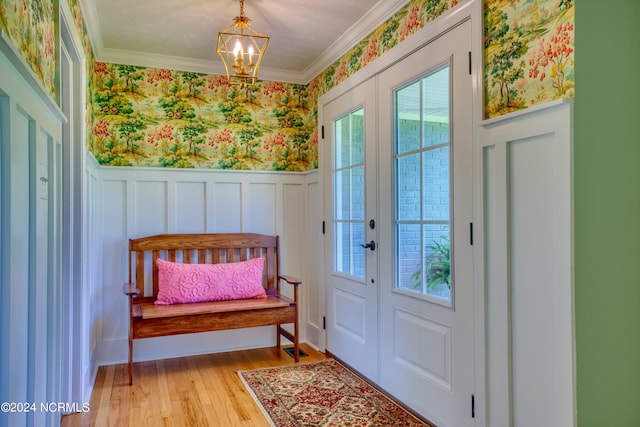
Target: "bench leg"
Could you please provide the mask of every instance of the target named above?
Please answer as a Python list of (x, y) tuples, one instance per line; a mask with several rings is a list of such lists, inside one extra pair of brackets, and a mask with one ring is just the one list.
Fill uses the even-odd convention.
[(295, 362), (299, 362), (299, 337), (298, 322), (294, 322), (294, 356)]
[(281, 347), (281, 336), (285, 337), (294, 344), (294, 356), (295, 362), (299, 362), (299, 335), (298, 324), (296, 321), (294, 324), (294, 333), (292, 334), (283, 328), (280, 324), (276, 325), (277, 339), (277, 345), (278, 351)]
[(133, 360), (132, 356), (133, 346), (133, 340), (130, 333), (129, 340), (129, 350), (128, 367), (128, 371), (129, 383), (130, 387), (132, 385), (133, 373)]

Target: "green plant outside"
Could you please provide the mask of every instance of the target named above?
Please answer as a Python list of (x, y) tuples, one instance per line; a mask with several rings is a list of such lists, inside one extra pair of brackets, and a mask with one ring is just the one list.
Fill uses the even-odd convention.
[[(436, 286), (445, 284), (450, 289), (451, 278), (450, 265), (450, 243), (448, 239), (444, 238), (442, 242), (434, 240), (432, 245), (428, 246), (429, 253), (425, 256), (426, 282), (428, 291), (431, 291)], [(411, 276), (411, 280), (414, 281), (414, 288), (418, 289), (422, 287), (423, 273), (421, 266), (418, 266), (418, 270)]]

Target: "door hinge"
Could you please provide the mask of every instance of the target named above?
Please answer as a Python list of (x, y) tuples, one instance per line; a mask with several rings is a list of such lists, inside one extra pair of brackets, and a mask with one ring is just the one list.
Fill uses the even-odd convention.
[(324, 125), (322, 125), (321, 128), (321, 138), (324, 139), (325, 137)]
[(473, 245), (473, 222), (469, 223), (470, 240), (470, 245)]
[(474, 418), (475, 418), (475, 397), (472, 393), (471, 398), (471, 417)]
[(325, 226), (325, 221), (322, 221), (322, 234), (324, 235), (326, 233)]
[(472, 75), (472, 53), (473, 52), (469, 51), (468, 60), (469, 58), (469, 75)]
[(323, 330), (326, 330), (326, 316), (323, 316)]

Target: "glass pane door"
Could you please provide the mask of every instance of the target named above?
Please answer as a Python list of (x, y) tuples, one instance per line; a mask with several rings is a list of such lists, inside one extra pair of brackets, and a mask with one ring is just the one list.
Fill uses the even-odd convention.
[(326, 340), (328, 350), (372, 381), (377, 383), (378, 369), (378, 329), (378, 261), (376, 217), (377, 201), (377, 153), (375, 104), (376, 100), (376, 87), (374, 79), (370, 79), (321, 107), (323, 125), (329, 132), (323, 146), (327, 161), (323, 162), (327, 179), (325, 198), (325, 216), (329, 221), (326, 232), (325, 249), (327, 293)]
[(473, 219), (472, 166), (473, 118), (472, 111), (473, 79), (468, 70), (472, 36), (472, 23), (466, 20), (381, 73), (378, 79), (378, 136), (382, 146), (380, 152), (390, 154), (380, 160), (378, 169), (379, 189), (379, 298), (380, 386), (437, 425), (444, 427), (472, 427), (476, 420), (469, 415), (469, 401), (474, 389), (473, 247), (469, 243), (469, 225)]

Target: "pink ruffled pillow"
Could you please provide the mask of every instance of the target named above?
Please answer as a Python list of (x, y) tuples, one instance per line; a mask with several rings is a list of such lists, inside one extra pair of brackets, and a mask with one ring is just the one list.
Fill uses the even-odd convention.
[(246, 261), (233, 263), (209, 264), (187, 264), (170, 262), (159, 259), (156, 262), (158, 269), (158, 295), (155, 304), (160, 305), (168, 305), (178, 303), (187, 303), (252, 298), (265, 298), (266, 294), (262, 285), (263, 279), (264, 256)]

